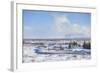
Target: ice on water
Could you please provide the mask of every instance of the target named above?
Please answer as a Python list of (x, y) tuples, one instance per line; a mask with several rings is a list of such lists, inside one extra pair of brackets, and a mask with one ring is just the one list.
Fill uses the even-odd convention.
[[(29, 44), (24, 44), (23, 49), (23, 63), (39, 62), (46, 62), (51, 61), (49, 62), (54, 61), (62, 61), (77, 60), (85, 60), (83, 59), (87, 60), (91, 59), (91, 50), (89, 49), (85, 49), (81, 47), (77, 46), (74, 47), (70, 49), (68, 48), (68, 44), (64, 45), (62, 45), (58, 46), (60, 45), (56, 44), (55, 45), (53, 44), (49, 45), (51, 44), (45, 44), (45, 46), (41, 45), (43, 46), (39, 45), (34, 45), (31, 43), (27, 43)], [(61, 48), (60, 46), (61, 46), (62, 46)], [(60, 48), (59, 50), (59, 46)]]

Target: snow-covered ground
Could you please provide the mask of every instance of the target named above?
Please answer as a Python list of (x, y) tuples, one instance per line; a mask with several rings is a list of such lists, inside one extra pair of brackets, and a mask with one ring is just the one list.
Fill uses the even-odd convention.
[[(82, 46), (84, 42), (84, 40), (74, 40), (75, 43), (76, 41), (77, 45), (75, 46), (71, 45), (71, 48), (69, 48), (69, 43), (72, 42), (74, 41), (73, 40), (69, 41), (71, 40), (51, 40), (47, 39), (49, 40), (24, 40), (23, 47), (23, 60), (22, 58), (23, 63), (37, 62), (41, 62), (56, 61), (61, 61), (76, 60), (85, 60), (83, 59), (87, 60), (91, 59), (91, 49), (86, 48), (88, 49), (86, 49), (82, 47)], [(90, 40), (85, 40), (85, 42), (90, 42)]]
[[(60, 61), (75, 60), (80, 60), (87, 59), (85, 60), (91, 59), (91, 51), (89, 49), (85, 49), (79, 48), (80, 47), (75, 48), (68, 50), (70, 49), (58, 51), (54, 50), (47, 50), (47, 48), (44, 48), (40, 49), (33, 46), (24, 46), (23, 49), (23, 61), (24, 63), (37, 62), (41, 62), (56, 61)], [(39, 52), (36, 52), (37, 48)]]

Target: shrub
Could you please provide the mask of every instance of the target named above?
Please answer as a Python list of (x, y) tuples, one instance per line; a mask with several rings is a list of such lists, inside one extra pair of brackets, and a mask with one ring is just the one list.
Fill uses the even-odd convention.
[(84, 42), (83, 44), (83, 48), (87, 49), (91, 49), (91, 43), (89, 41), (88, 43)]

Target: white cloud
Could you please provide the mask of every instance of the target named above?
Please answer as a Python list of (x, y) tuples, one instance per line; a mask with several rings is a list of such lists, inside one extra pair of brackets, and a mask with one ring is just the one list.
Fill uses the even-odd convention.
[(54, 19), (54, 24), (56, 25), (54, 25), (57, 30), (57, 32), (61, 32), (67, 28), (65, 28), (67, 24), (67, 27), (70, 23), (68, 19), (64, 16), (60, 16), (62, 15), (58, 16), (55, 16)]
[[(54, 18), (54, 25), (50, 25), (52, 26), (51, 29), (52, 27), (51, 33), (49, 30), (50, 33), (50, 35), (48, 35), (49, 33), (42, 33), (42, 30), (35, 28), (37, 29), (33, 28), (35, 29), (32, 28), (36, 26), (30, 25), (26, 25), (28, 26), (24, 25), (24, 38), (85, 38), (86, 36), (86, 38), (91, 36), (91, 27), (90, 26), (77, 24), (75, 23), (76, 24), (71, 24), (71, 22), (68, 18), (67, 16), (63, 15), (55, 15), (53, 16)], [(46, 30), (47, 32), (49, 31), (47, 30)], [(39, 30), (38, 32), (36, 31)]]
[(71, 24), (70, 20), (66, 17), (68, 16), (61, 15), (63, 16), (59, 15), (61, 16), (57, 15), (59, 16), (54, 16), (54, 20), (55, 24), (54, 22), (54, 28), (57, 33), (60, 33), (58, 34), (63, 36), (61, 37), (75, 38), (79, 38), (90, 37), (91, 35), (91, 30), (90, 26), (83, 25), (77, 24)]

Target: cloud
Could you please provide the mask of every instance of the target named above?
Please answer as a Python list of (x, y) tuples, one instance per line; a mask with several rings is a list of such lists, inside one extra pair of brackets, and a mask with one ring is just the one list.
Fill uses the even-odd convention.
[(71, 24), (71, 22), (68, 18), (67, 16), (63, 15), (56, 15), (58, 16), (54, 16), (54, 27), (56, 28), (54, 28), (57, 34), (58, 33), (60, 35), (62, 35), (62, 37), (67, 38), (89, 38), (91, 35), (91, 30), (90, 26), (77, 24)]
[(64, 16), (60, 16), (62, 15), (58, 16), (54, 16), (54, 25), (57, 30), (57, 32), (61, 32), (67, 28), (65, 28), (66, 26), (67, 24), (67, 27), (70, 23), (68, 19)]
[(83, 25), (79, 24), (76, 23), (72, 24), (68, 17), (64, 15), (60, 15), (54, 14), (53, 16), (54, 20), (53, 18), (54, 22), (53, 20), (54, 24), (52, 25), (51, 23), (51, 27), (48, 27), (52, 29), (46, 30), (48, 29), (44, 29), (44, 27), (40, 27), (42, 26), (38, 27), (38, 28), (33, 25), (24, 25), (24, 38), (90, 38), (91, 34), (91, 29), (90, 25), (85, 25), (87, 24)]

